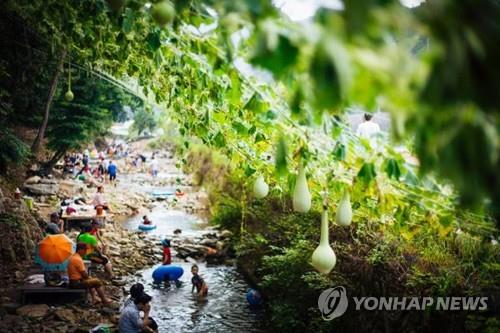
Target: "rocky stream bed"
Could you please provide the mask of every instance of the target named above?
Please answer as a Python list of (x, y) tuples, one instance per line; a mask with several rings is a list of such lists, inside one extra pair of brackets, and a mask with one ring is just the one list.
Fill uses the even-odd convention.
[[(257, 324), (262, 314), (259, 310), (249, 308), (245, 300), (245, 293), (248, 286), (236, 270), (228, 245), (231, 237), (231, 232), (208, 226), (204, 218), (206, 214), (206, 194), (200, 189), (193, 187), (188, 176), (181, 174), (175, 167), (175, 162), (168, 154), (160, 155), (160, 173), (155, 180), (141, 170), (130, 170), (121, 159), (117, 162), (119, 169), (129, 171), (119, 174), (117, 187), (105, 185), (105, 192), (113, 211), (103, 230), (103, 238), (106, 245), (106, 254), (110, 257), (115, 275), (123, 279), (107, 283), (106, 290), (118, 307), (125, 298), (130, 285), (138, 281), (142, 282), (153, 297), (152, 312), (160, 324), (160, 331), (190, 332), (246, 330), (260, 332)], [(32, 266), (32, 251), (35, 243), (42, 238), (40, 227), (62, 199), (75, 196), (91, 198), (98, 184), (93, 180), (82, 181), (59, 177), (42, 178), (35, 176), (25, 182), (22, 192), (33, 196), (34, 203), (31, 212), (24, 200), (0, 197), (3, 218), (17, 216), (14, 222), (2, 223), (2, 263), (5, 256), (9, 256), (0, 277), (0, 332), (86, 332), (100, 324), (106, 324), (112, 331), (116, 331), (119, 313), (115, 307), (92, 306), (83, 301), (71, 302), (54, 301), (50, 295), (35, 304), (21, 305), (16, 287), (22, 285)], [(162, 253), (161, 240), (166, 237), (172, 240), (173, 264), (183, 267), (185, 272), (182, 278), (183, 287), (164, 290), (152, 284), (151, 271), (161, 263)], [(190, 266), (197, 262), (211, 290), (206, 302), (198, 302), (190, 293)], [(145, 213), (159, 226), (151, 232), (139, 232), (136, 227)], [(169, 193), (180, 188), (185, 194), (181, 197), (154, 194), (162, 192)], [(25, 237), (25, 242), (8, 242), (9, 237)], [(67, 235), (74, 240), (79, 231), (73, 230)]]

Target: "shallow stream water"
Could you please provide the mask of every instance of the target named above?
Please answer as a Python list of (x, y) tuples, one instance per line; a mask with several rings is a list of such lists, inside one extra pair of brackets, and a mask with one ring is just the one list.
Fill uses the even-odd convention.
[[(174, 256), (172, 264), (184, 268), (184, 273), (180, 280), (183, 284), (178, 289), (174, 284), (170, 288), (158, 287), (152, 283), (152, 273), (158, 265), (138, 272), (129, 279), (129, 283), (126, 288), (137, 282), (144, 284), (146, 292), (153, 297), (151, 314), (159, 324), (160, 332), (265, 332), (262, 323), (264, 314), (262, 309), (250, 307), (246, 300), (246, 292), (250, 288), (241, 275), (234, 266), (220, 265), (207, 265), (203, 262), (198, 263), (200, 274), (205, 280), (209, 288), (209, 293), (205, 300), (200, 300), (191, 291), (191, 274), (190, 269), (192, 264)], [(158, 227), (146, 234), (152, 236), (171, 237), (175, 229), (181, 229), (183, 237), (194, 238), (210, 231), (208, 225), (198, 217), (184, 212), (176, 208), (171, 208), (167, 202), (157, 202), (147, 215)], [(137, 192), (149, 193), (155, 191), (171, 191), (172, 187), (160, 187), (144, 184), (140, 185), (137, 180), (145, 178), (140, 173), (138, 177), (126, 174), (121, 180), (121, 186), (130, 190)], [(131, 230), (136, 230), (142, 218), (141, 214), (123, 222), (123, 226)], [(169, 174), (168, 177), (175, 177), (175, 174)]]

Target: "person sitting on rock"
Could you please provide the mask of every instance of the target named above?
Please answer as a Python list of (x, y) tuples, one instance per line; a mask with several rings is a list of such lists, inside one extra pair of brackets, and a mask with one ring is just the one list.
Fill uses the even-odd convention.
[(163, 247), (162, 262), (163, 265), (170, 265), (171, 263), (171, 251), (170, 247), (171, 245), (170, 240), (166, 239), (164, 239), (161, 244), (162, 244)]
[(152, 223), (152, 221), (147, 217), (149, 216), (145, 215), (143, 217), (143, 222), (141, 222), (145, 225), (151, 225)]
[(108, 211), (110, 210), (104, 194), (104, 188), (102, 185), (97, 187), (97, 191), (94, 196), (92, 201), (92, 205), (96, 208), (100, 206), (104, 208), (103, 209)]
[(100, 250), (99, 250), (97, 238), (90, 233), (93, 228), (89, 225), (82, 226), (82, 231), (77, 237), (77, 243), (84, 243), (88, 245), (87, 251), (84, 255), (84, 259), (89, 260), (94, 263), (100, 264), (104, 266), (104, 269), (109, 279), (113, 279), (112, 265), (108, 258), (102, 254)]
[[(119, 321), (119, 333), (137, 333), (146, 332), (153, 333), (157, 331), (150, 327), (152, 323), (149, 316), (150, 310), (151, 308), (150, 303), (153, 298), (145, 293), (142, 293), (135, 299), (131, 305), (124, 307), (121, 313)], [(141, 310), (144, 314), (144, 316), (141, 320), (140, 314)]]
[(91, 229), (89, 233), (97, 238), (97, 239), (100, 243), (100, 249), (99, 247), (100, 252), (105, 253), (106, 253), (106, 246), (102, 238), (102, 232), (101, 234), (99, 222), (96, 218), (93, 218), (91, 224)]
[(207, 295), (208, 291), (208, 287), (204, 280), (198, 273), (199, 269), (197, 265), (196, 264), (192, 266), (191, 271), (191, 272), (193, 276), (191, 281), (192, 281), (192, 291), (193, 293), (195, 288), (196, 288), (198, 296), (202, 297)]
[(96, 278), (90, 278), (89, 276), (82, 258), (86, 253), (88, 245), (84, 243), (78, 243), (76, 249), (76, 253), (70, 258), (67, 270), (69, 281), (69, 287), (75, 289), (89, 289), (93, 304), (97, 304), (101, 302), (105, 305), (110, 305), (113, 301), (108, 298), (105, 293), (102, 281)]
[(59, 234), (64, 232), (64, 223), (60, 218), (59, 213), (55, 212), (50, 215), (50, 220), (47, 224), (45, 231), (48, 234)]

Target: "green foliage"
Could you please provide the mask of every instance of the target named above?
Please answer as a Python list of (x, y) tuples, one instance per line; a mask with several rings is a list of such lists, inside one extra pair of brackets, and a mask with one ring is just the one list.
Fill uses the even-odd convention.
[(106, 134), (113, 120), (113, 115), (112, 108), (121, 108), (116, 105), (121, 105), (122, 92), (115, 87), (105, 81), (92, 78), (82, 77), (78, 79), (74, 79), (72, 87), (75, 96), (73, 101), (67, 102), (61, 92), (54, 106), (49, 121), (49, 125), (47, 135), (48, 141), (48, 147), (57, 152), (63, 152), (70, 150), (79, 149), (90, 142)]
[(15, 165), (20, 166), (26, 160), (30, 153), (29, 148), (26, 144), (21, 141), (8, 129), (2, 128), (0, 131), (0, 173), (4, 175), (10, 165)]
[(279, 176), (283, 176), (287, 174), (288, 170), (287, 165), (288, 165), (287, 158), (287, 149), (285, 141), (283, 137), (281, 137), (278, 142), (276, 148), (275, 166), (277, 175)]
[(373, 163), (364, 163), (359, 171), (357, 175), (357, 178), (364, 182), (365, 184), (369, 184), (371, 182), (375, 179), (376, 175), (375, 167)]
[[(455, 207), (458, 197), (450, 186), (427, 177), (416, 178), (419, 171), (441, 175), (452, 182), (461, 195), (461, 201), (485, 213), (484, 206), (499, 215), (499, 147), (498, 86), (499, 7), (489, 0), (480, 8), (472, 1), (427, 1), (420, 10), (409, 11), (397, 1), (344, 1), (345, 11), (321, 10), (307, 29), (282, 17), (270, 1), (191, 1), (188, 6), (177, 0), (173, 25), (159, 29), (144, 1), (129, 1), (119, 10), (110, 11), (105, 1), (7, 1), (5, 8), (33, 31), (49, 56), (68, 48), (73, 62), (90, 72), (104, 72), (124, 81), (132, 80), (146, 101), (163, 105), (171, 118), (179, 123), (179, 132), (185, 139), (178, 152), (191, 151), (183, 160), (186, 171), (195, 171), (195, 182), (207, 186), (213, 203), (221, 192), (232, 198), (228, 207), (220, 206), (215, 212), (227, 226), (243, 231), (240, 254), (253, 254), (256, 262), (266, 255), (266, 265), (275, 269), (261, 272), (270, 286), (278, 285), (279, 297), (273, 306), (275, 313), (288, 318), (305, 304), (313, 306), (318, 293), (310, 283), (321, 282), (306, 263), (317, 239), (318, 225), (314, 222), (318, 211), (301, 218), (291, 213), (287, 188), (293, 177), (270, 177), (271, 195), (261, 202), (247, 202), (248, 177), (257, 171), (267, 176), (273, 174), (272, 158), (278, 175), (284, 175), (300, 161), (308, 164), (311, 191), (317, 208), (322, 190), (329, 190), (329, 209), (334, 209), (346, 185), (352, 183), (352, 202), (355, 224), (349, 232), (336, 229), (335, 250), (340, 250), (338, 269), (352, 285), (368, 283), (364, 277), (382, 266), (389, 277), (405, 273), (406, 280), (391, 279), (400, 291), (409, 286), (423, 291), (426, 287), (440, 293), (477, 287), (492, 288), (496, 265), (481, 265), (485, 238), (499, 234), (489, 219)], [(322, 122), (325, 113), (338, 116), (353, 104), (370, 109), (377, 105), (391, 113), (395, 138), (415, 137), (415, 151), (423, 169), (403, 165), (405, 159), (389, 147), (370, 148), (366, 141), (352, 138), (348, 129), (323, 127), (324, 133), (313, 125)], [(74, 147), (103, 131), (109, 114), (101, 108), (89, 110), (91, 88), (78, 92), (76, 84), (74, 103), (59, 102), (50, 126), (51, 146), (55, 148)], [(251, 58), (256, 64), (273, 72), (275, 80), (270, 83), (255, 82), (255, 78), (239, 71), (234, 64), (235, 57)], [(29, 110), (25, 96), (45, 96), (44, 88), (39, 95), (32, 86), (28, 94), (9, 99), (12, 120), (18, 109)], [(54, 67), (46, 65), (19, 81), (44, 82)], [(233, 46), (229, 32), (244, 26), (253, 36)], [(292, 327), (306, 330), (308, 322), (315, 322), (317, 315), (304, 310)], [(449, 242), (458, 226), (471, 236), (455, 248)], [(293, 300), (282, 291), (284, 272), (292, 270), (287, 278), (297, 289)], [(478, 267), (489, 267), (480, 279), (464, 285), (462, 276), (476, 276)], [(25, 73), (17, 61), (12, 72), (9, 59), (6, 69), (12, 80)], [(216, 24), (217, 29), (199, 34), (195, 28), (204, 25)], [(406, 252), (416, 257), (419, 265), (399, 257)], [(205, 14), (210, 5), (225, 22)], [(2, 97), (13, 93), (6, 85), (0, 90)], [(379, 247), (374, 246), (374, 235), (385, 239)], [(403, 271), (394, 270), (394, 261), (402, 262)], [(99, 120), (95, 129), (88, 125), (92, 118)], [(491, 263), (496, 257), (495, 253), (484, 259)], [(345, 151), (334, 144), (345, 141)], [(336, 284), (336, 272), (327, 278)], [(63, 113), (63, 107), (76, 111)]]
[(213, 219), (212, 217), (211, 222), (215, 225), (221, 226), (222, 228), (231, 230), (235, 231), (239, 231), (240, 226), (241, 222), (241, 210), (242, 210), (240, 201), (234, 199), (226, 195), (223, 200), (219, 200), (215, 206), (212, 209)]
[(151, 134), (155, 130), (158, 124), (153, 111), (149, 108), (140, 107), (135, 111), (134, 116), (134, 121), (132, 125), (132, 129), (137, 132), (138, 135), (141, 135), (147, 129)]
[[(419, 10), (406, 10), (398, 1), (348, 2), (344, 11), (320, 10), (308, 29), (283, 17), (270, 1), (175, 1), (175, 19), (172, 25), (159, 28), (152, 16), (155, 12), (141, 0), (128, 2), (123, 6), (102, 1), (24, 1), (7, 1), (6, 9), (12, 15), (18, 16), (34, 30), (44, 49), (54, 49), (48, 54), (57, 54), (68, 46), (72, 60), (89, 71), (98, 70), (127, 81), (131, 78), (138, 83), (146, 100), (165, 105), (173, 119), (179, 122), (181, 135), (196, 136), (205, 143), (228, 155), (241, 154), (231, 162), (242, 167), (243, 161), (253, 169), (261, 169), (262, 161), (255, 157), (272, 151), (267, 141), (276, 142), (280, 133), (286, 133), (289, 145), (301, 142), (307, 134), (299, 125), (322, 121), (324, 112), (337, 114), (345, 112), (344, 106), (357, 105), (372, 109), (376, 104), (391, 113), (396, 137), (404, 137), (406, 131), (417, 138), (416, 151), (425, 172), (435, 170), (455, 183), (462, 196), (462, 202), (479, 207), (485, 203), (484, 198), (497, 203), (499, 185), (495, 174), (498, 169), (498, 136), (497, 97), (493, 91), (498, 78), (494, 77), (499, 34), (494, 23), (500, 11), (490, 0), (480, 9), (470, 1), (458, 5), (452, 0), (424, 3)], [(236, 69), (232, 60), (237, 55), (252, 59), (254, 63), (273, 72), (277, 80), (272, 84), (256, 84), (254, 79)], [(457, 121), (464, 126), (452, 127), (455, 112), (468, 105), (477, 111), (479, 119), (490, 119), (472, 124), (464, 118)], [(246, 27), (253, 35), (234, 46), (230, 39), (230, 31)], [(201, 35), (183, 26), (198, 27), (202, 24), (220, 23), (216, 29)], [(472, 147), (486, 147), (479, 158), (477, 152), (461, 149), (465, 141)], [(396, 165), (390, 162), (389, 178), (399, 178)], [(213, 7), (221, 19), (206, 15), (206, 5)], [(462, 12), (479, 12), (461, 22)], [(386, 165), (376, 164), (373, 171), (380, 175)], [(169, 2), (154, 3), (153, 9)], [(170, 8), (167, 22), (174, 19)], [(491, 203), (488, 207), (494, 212), (498, 209)], [(483, 13), (489, 20), (478, 19)], [(314, 160), (318, 155), (313, 153), (309, 159)], [(449, 12), (458, 14), (449, 19)], [(351, 178), (347, 171), (342, 178)]]

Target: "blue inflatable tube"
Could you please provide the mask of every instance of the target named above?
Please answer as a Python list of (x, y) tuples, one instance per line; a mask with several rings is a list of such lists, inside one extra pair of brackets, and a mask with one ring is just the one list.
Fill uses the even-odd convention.
[(150, 224), (148, 225), (144, 224), (140, 224), (138, 228), (141, 230), (146, 231), (155, 229), (157, 226), (154, 224)]
[(173, 195), (176, 193), (173, 191), (153, 191), (155, 192), (151, 192), (151, 195), (156, 197), (169, 196)]
[(168, 265), (162, 265), (155, 269), (152, 274), (155, 283), (160, 283), (164, 281), (175, 281), (179, 279), (183, 274), (183, 268), (178, 266)]

